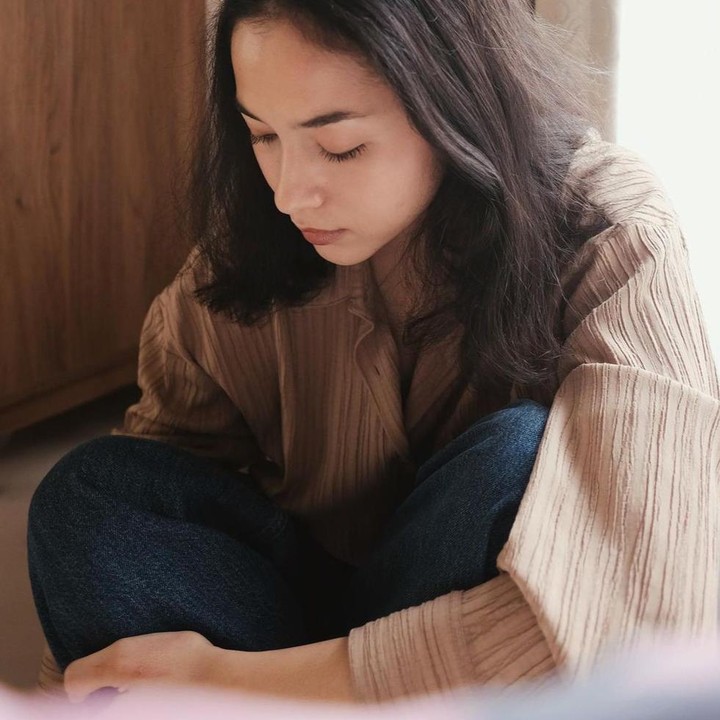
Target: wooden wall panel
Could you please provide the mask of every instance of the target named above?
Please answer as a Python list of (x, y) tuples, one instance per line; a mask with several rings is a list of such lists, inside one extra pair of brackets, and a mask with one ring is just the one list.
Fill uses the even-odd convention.
[[(195, 112), (203, 96), (205, 11), (203, 0), (63, 0), (3, 0), (0, 28), (0, 66), (2, 70), (0, 132), (0, 433), (3, 411), (31, 400), (40, 408), (43, 395), (98, 377), (128, 378), (128, 373), (117, 370), (134, 365), (141, 321), (153, 296), (171, 279), (188, 250), (189, 240), (180, 235), (173, 195), (187, 156)], [(97, 395), (103, 383), (91, 383)]]
[(67, 244), (71, 193), (67, 147), (63, 150), (63, 140), (68, 135), (72, 79), (71, 47), (72, 43), (71, 16), (63, 3), (39, 2), (34, 13), (31, 2), (5, 2), (4, 20), (0, 25), (0, 65), (3, 69), (2, 110), (0, 117), (0, 287), (0, 328), (3, 344), (0, 354), (0, 396), (4, 402), (47, 384), (66, 371), (67, 360), (63, 335), (69, 324), (68, 307), (68, 251)]

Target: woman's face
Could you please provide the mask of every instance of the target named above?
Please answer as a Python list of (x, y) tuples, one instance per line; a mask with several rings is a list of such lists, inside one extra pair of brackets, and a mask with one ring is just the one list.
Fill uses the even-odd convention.
[[(383, 249), (392, 256), (391, 248), (401, 246), (409, 228), (431, 201), (443, 174), (434, 150), (410, 125), (403, 108), (393, 91), (348, 54), (330, 53), (307, 41), (289, 22), (278, 21), (256, 24), (243, 21), (237, 25), (232, 38), (232, 60), (240, 109), (252, 135), (261, 140), (252, 145), (260, 168), (273, 192), (277, 209), (288, 215), (300, 229), (345, 230), (328, 244), (314, 246), (322, 257), (337, 265), (352, 265), (367, 260)], [(348, 118), (330, 118), (312, 123), (313, 118), (347, 112)]]

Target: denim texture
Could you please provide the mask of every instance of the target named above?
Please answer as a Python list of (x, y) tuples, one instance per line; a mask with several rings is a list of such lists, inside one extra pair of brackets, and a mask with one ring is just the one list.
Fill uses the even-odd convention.
[(452, 591), (471, 588), (497, 575), (496, 559), (508, 536), (533, 467), (549, 410), (532, 400), (518, 400), (481, 418), (419, 468), (412, 492), (397, 506), (377, 544), (360, 568), (345, 563), (329, 555), (298, 521), (267, 498), (248, 476), (223, 468), (220, 464), (165, 443), (126, 436), (104, 436), (89, 440), (66, 454), (45, 476), (31, 499), (28, 521), (28, 559), (33, 598), (49, 646), (62, 671), (70, 662), (104, 648), (122, 637), (164, 631), (195, 630), (220, 648), (255, 651), (292, 647), (343, 635), (366, 622)]

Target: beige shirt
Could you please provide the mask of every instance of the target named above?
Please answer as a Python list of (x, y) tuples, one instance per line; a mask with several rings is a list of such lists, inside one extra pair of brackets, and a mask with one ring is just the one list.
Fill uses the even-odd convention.
[(452, 592), (353, 629), (349, 637), (350, 661), (357, 698), (372, 701), (452, 689), (475, 683), (507, 684), (559, 670), (571, 675), (583, 674), (607, 650), (630, 646), (652, 629), (694, 634), (716, 632), (718, 602), (718, 481), (720, 470), (720, 390), (682, 232), (659, 182), (632, 153), (593, 136), (576, 155), (569, 178), (608, 157), (614, 160), (593, 185), (592, 198), (605, 209), (613, 225), (586, 243), (561, 279), (571, 302), (562, 308), (563, 350), (555, 382), (548, 387), (516, 388), (505, 398), (476, 393), (457, 381), (458, 334), (418, 355), (405, 404), (400, 395), (398, 349), (388, 328), (369, 309), (376, 306), (368, 262), (338, 269), (335, 283), (305, 307), (280, 311), (259, 327), (244, 327), (209, 313), (192, 299), (191, 289), (205, 276), (193, 250), (183, 272), (152, 303), (142, 331), (139, 369), (140, 401), (127, 410), (123, 427), (114, 431), (162, 440), (245, 467), (268, 456), (282, 471), (261, 486), (278, 504), (302, 520), (330, 553), (348, 562), (361, 565), (389, 516), (410, 490), (417, 465), (477, 419), (519, 397), (533, 397), (551, 408), (523, 504), (499, 560), (500, 576), (475, 588)]

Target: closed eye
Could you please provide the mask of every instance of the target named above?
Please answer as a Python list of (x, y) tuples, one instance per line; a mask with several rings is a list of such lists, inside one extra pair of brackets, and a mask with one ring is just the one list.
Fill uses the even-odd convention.
[[(349, 151), (339, 154), (331, 153), (321, 148), (320, 153), (324, 158), (331, 162), (341, 162), (353, 159), (362, 153), (367, 147), (363, 144)], [(273, 134), (263, 135), (259, 136), (250, 134), (250, 140), (252, 145), (261, 144), (268, 144), (274, 142), (277, 136)]]

